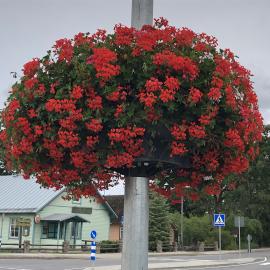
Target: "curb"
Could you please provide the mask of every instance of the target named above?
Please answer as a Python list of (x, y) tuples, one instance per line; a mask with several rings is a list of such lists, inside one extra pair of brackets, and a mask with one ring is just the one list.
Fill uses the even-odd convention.
[[(240, 258), (242, 259), (238, 259), (216, 260), (204, 260), (188, 261), (169, 263), (150, 263), (149, 265), (149, 269), (161, 270), (178, 269), (191, 269), (205, 267), (209, 267), (211, 268), (216, 266), (220, 267), (229, 266), (236, 266), (254, 264), (265, 261), (265, 258)], [(119, 265), (115, 265), (111, 266), (95, 266), (95, 270), (121, 270), (121, 266)], [(83, 270), (91, 270), (94, 268), (88, 267), (90, 268), (86, 268)]]
[[(3, 259), (89, 259), (90, 253), (79, 254), (75, 254), (69, 253), (70, 254), (56, 253), (5, 253), (0, 252), (0, 260)], [(214, 255), (219, 255), (220, 251), (197, 252), (178, 251), (178, 252), (149, 253), (149, 257), (172, 256), (193, 256)], [(114, 257), (112, 258), (121, 257), (121, 253), (100, 253), (102, 254), (97, 254), (97, 258), (107, 258)], [(240, 252), (237, 250), (232, 250), (228, 251), (222, 251), (221, 254), (237, 254)], [(252, 250), (252, 253), (262, 252), (265, 251), (269, 251), (270, 253), (270, 248), (264, 248), (262, 249), (257, 249)], [(248, 252), (245, 250), (241, 250), (241, 254), (245, 254)]]

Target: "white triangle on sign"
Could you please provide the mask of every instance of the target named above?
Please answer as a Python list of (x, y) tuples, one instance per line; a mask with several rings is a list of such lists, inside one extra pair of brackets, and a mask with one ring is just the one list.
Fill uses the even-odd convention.
[(224, 221), (220, 215), (218, 215), (217, 220), (216, 218), (215, 224), (224, 224)]

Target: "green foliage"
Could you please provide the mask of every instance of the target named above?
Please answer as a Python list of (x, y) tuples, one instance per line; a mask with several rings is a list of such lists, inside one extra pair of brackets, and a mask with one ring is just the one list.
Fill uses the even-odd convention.
[(210, 237), (210, 233), (212, 230), (212, 228), (210, 216), (206, 215), (202, 217), (193, 216), (189, 218), (185, 218), (184, 221), (184, 229), (183, 227), (184, 233), (184, 245), (196, 245), (198, 241), (202, 242), (203, 241)]
[(260, 154), (256, 161), (251, 166), (248, 172), (241, 177), (242, 179), (241, 184), (233, 191), (224, 193), (223, 198), (225, 202), (224, 206), (227, 213), (240, 213), (244, 216), (249, 218), (247, 221), (247, 228), (245, 228), (246, 232), (251, 234), (256, 242), (257, 240), (260, 245), (270, 245), (270, 229), (269, 225), (270, 221), (270, 211), (269, 209), (270, 199), (270, 131), (270, 125), (264, 127), (263, 140), (260, 145)]
[(169, 214), (169, 207), (165, 199), (161, 196), (156, 193), (150, 193), (150, 197), (149, 218), (149, 249), (151, 250), (155, 250), (156, 248), (156, 242), (159, 240), (165, 243), (169, 242), (170, 221)]
[(100, 242), (100, 249), (102, 253), (114, 253), (119, 251), (119, 241), (112, 241), (108, 240), (104, 240)]
[[(205, 245), (213, 245), (214, 243), (219, 241), (219, 232), (218, 228), (213, 227), (213, 215), (207, 215), (201, 216), (190, 216), (189, 218), (185, 217), (184, 219), (183, 238), (185, 246), (196, 246), (198, 242), (205, 242)], [(262, 238), (263, 230), (262, 225), (260, 221), (256, 219), (245, 218), (245, 227), (241, 227), (241, 245), (243, 249), (246, 245), (246, 238), (248, 234), (252, 235), (252, 248), (257, 247)], [(226, 226), (221, 229), (222, 245), (222, 249), (231, 250), (238, 249), (238, 236), (236, 239), (234, 235), (238, 235), (238, 230), (234, 224), (234, 215), (226, 215)], [(177, 231), (180, 236), (181, 229), (181, 216), (179, 212), (174, 212), (170, 214), (170, 220), (171, 224), (174, 224)]]

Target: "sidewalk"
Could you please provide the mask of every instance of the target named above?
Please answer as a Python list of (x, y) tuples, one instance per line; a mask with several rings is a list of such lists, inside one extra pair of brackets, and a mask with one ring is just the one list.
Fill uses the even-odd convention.
[[(8, 253), (0, 252), (0, 259), (13, 259), (11, 258), (17, 259), (15, 258), (22, 259), (32, 259), (30, 258), (37, 259), (89, 259), (89, 253), (72, 254), (72, 253), (65, 254), (61, 253)], [(164, 253), (151, 252), (149, 253), (149, 257), (172, 256), (188, 256), (211, 255), (218, 255), (221, 253), (217, 251), (193, 252), (191, 251), (179, 251), (175, 252), (162, 252)], [(97, 254), (97, 258), (100, 259), (119, 258), (120, 260), (121, 256), (121, 253), (100, 253), (102, 254)], [(222, 253), (220, 254), (239, 254), (238, 250), (232, 250), (224, 251), (226, 250), (220, 252)], [(270, 252), (270, 248), (264, 248), (262, 249), (256, 249), (252, 250), (252, 253), (257, 252), (261, 252), (266, 251)], [(241, 250), (241, 254), (247, 254), (247, 250)]]
[[(157, 263), (149, 263), (149, 269), (158, 269), (162, 270), (173, 269), (178, 268), (176, 269), (183, 268), (209, 267), (218, 266), (233, 266), (241, 265), (250, 264), (258, 262), (263, 262), (265, 258), (240, 258), (238, 259), (214, 260), (198, 260), (177, 262)], [(111, 266), (95, 266), (95, 270), (121, 270), (121, 266), (119, 265), (115, 265)], [(88, 268), (83, 269), (85, 270), (91, 270), (94, 268), (90, 267)]]

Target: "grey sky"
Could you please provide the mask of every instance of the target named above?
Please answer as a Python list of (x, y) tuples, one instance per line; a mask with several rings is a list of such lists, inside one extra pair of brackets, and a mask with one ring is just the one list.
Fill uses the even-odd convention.
[[(94, 32), (98, 28), (103, 28), (109, 31), (113, 29), (114, 24), (119, 23), (130, 25), (131, 9), (131, 0), (0, 0), (0, 109), (6, 99), (9, 87), (15, 82), (10, 74), (11, 70), (20, 73), (23, 64), (34, 57), (42, 57), (58, 38), (72, 37), (79, 32)], [(270, 56), (269, 52), (270, 46), (270, 0), (154, 0), (154, 17), (162, 16), (169, 19), (170, 23), (178, 27), (185, 26), (190, 28), (197, 32), (206, 32), (217, 37), (221, 48), (229, 48), (240, 57), (240, 63), (250, 69), (254, 75), (255, 90), (259, 98), (260, 108), (266, 123), (270, 123)]]

